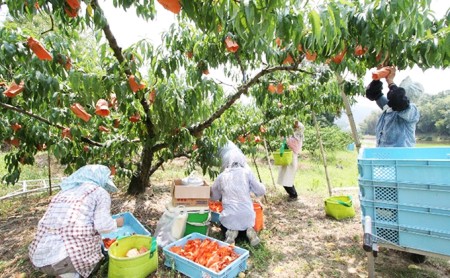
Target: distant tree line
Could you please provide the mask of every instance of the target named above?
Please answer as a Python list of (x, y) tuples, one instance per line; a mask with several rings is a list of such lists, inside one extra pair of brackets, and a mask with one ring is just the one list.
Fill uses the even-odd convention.
[[(421, 116), (416, 129), (417, 134), (422, 135), (435, 135), (441, 137), (446, 137), (450, 136), (450, 90), (446, 90), (436, 95), (432, 95), (426, 94), (409, 96), (412, 102), (416, 104), (420, 112)], [(377, 121), (381, 113), (381, 109), (380, 111), (375, 111), (366, 118), (360, 125), (360, 133), (368, 135), (374, 135)]]

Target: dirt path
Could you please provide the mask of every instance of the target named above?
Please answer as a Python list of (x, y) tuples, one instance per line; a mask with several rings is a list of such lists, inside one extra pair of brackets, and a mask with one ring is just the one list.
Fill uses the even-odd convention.
[[(362, 227), (360, 222), (358, 197), (352, 192), (357, 216), (349, 220), (337, 221), (325, 216), (323, 198), (313, 194), (301, 196), (298, 202), (287, 202), (282, 193), (272, 193), (264, 207), (265, 229), (261, 232), (262, 246), (258, 249), (251, 249), (248, 265), (247, 277), (367, 277), (365, 252), (361, 248)], [(15, 199), (7, 216), (0, 216), (0, 277), (45, 277), (33, 270), (27, 256), (27, 248), (34, 234), (37, 223), (45, 211), (50, 197), (30, 197)], [(375, 265), (377, 277), (450, 277), (450, 261), (429, 257), (425, 263), (417, 265), (411, 262), (407, 254), (388, 249), (381, 250)], [(120, 194), (113, 196), (112, 213), (128, 211), (133, 213), (150, 231), (154, 232), (158, 219), (162, 215), (165, 205), (170, 199), (169, 189), (167, 183), (154, 185), (153, 193), (144, 195), (137, 198)], [(159, 270), (150, 277), (184, 277), (163, 266), (163, 255), (160, 251)], [(106, 267), (94, 276), (101, 277), (106, 276)]]

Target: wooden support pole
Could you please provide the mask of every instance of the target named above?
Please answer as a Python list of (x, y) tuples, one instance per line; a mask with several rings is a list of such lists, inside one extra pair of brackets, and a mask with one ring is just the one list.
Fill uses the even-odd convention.
[(265, 150), (268, 163), (269, 168), (272, 181), (273, 187), (276, 188), (276, 183), (275, 185), (274, 177), (272, 169), (272, 167), (270, 159), (270, 155), (268, 150), (267, 143), (265, 139), (263, 139), (264, 143), (264, 146)]
[(312, 112), (312, 118), (315, 126), (317, 137), (319, 141), (319, 145), (323, 162), (326, 178), (329, 194), (329, 196), (332, 196), (332, 189), (330, 181), (329, 176), (327, 169), (327, 164), (326, 157), (320, 133), (320, 129), (314, 112)]
[[(355, 122), (351, 109), (351, 107), (347, 96), (342, 86), (339, 87), (341, 87), (341, 96), (343, 100), (345, 106), (346, 112), (352, 132), (352, 133), (356, 148), (358, 154), (361, 147), (361, 143), (359, 139)], [(337, 74), (336, 75), (339, 85), (343, 84), (343, 79), (341, 75)]]

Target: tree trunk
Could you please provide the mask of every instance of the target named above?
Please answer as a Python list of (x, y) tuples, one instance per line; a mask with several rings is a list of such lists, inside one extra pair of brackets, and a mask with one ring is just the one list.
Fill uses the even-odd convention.
[(138, 195), (145, 192), (146, 187), (150, 187), (150, 171), (152, 164), (153, 157), (153, 153), (150, 148), (145, 146), (145, 143), (143, 148), (141, 156), (141, 160), (138, 165), (138, 169), (134, 172), (132, 177), (128, 188), (127, 193), (131, 195)]

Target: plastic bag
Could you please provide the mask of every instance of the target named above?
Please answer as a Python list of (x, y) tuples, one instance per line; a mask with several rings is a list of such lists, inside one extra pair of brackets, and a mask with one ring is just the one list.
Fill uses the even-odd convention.
[(188, 215), (182, 206), (177, 206), (174, 210), (170, 211), (167, 208), (159, 220), (154, 235), (157, 241), (159, 247), (163, 247), (181, 238), (184, 234)]
[(187, 177), (182, 179), (182, 183), (183, 185), (198, 186), (203, 186), (204, 182), (203, 178), (196, 172), (198, 171), (194, 171)]

